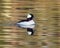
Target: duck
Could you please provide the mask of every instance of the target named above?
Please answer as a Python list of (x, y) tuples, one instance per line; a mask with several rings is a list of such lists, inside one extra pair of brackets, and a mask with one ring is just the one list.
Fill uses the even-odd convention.
[(17, 22), (17, 24), (19, 27), (27, 29), (28, 36), (29, 35), (33, 35), (34, 33), (35, 24), (36, 24), (34, 20), (32, 19), (34, 18), (33, 13), (32, 15), (31, 13), (27, 15), (27, 19), (23, 20)]

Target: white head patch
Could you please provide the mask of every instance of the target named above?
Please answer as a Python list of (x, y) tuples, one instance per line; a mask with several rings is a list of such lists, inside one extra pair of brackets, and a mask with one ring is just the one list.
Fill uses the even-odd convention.
[(27, 18), (31, 18), (31, 15), (29, 14), (28, 13)]
[(27, 32), (29, 36), (30, 34), (31, 36), (32, 32)]

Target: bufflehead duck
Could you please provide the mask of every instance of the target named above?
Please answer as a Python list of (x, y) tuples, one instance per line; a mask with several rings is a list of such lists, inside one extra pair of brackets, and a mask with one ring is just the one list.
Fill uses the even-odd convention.
[(27, 18), (26, 20), (22, 20), (17, 23), (18, 26), (22, 28), (26, 28), (27, 30), (28, 35), (33, 35), (34, 33), (33, 27), (34, 28), (35, 27), (35, 23), (33, 19), (34, 15), (33, 17), (33, 14), (29, 14), (28, 13)]

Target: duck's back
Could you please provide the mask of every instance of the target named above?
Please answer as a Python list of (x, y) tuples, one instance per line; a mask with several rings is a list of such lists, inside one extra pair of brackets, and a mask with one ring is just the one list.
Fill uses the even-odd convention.
[(18, 24), (25, 25), (31, 25), (36, 23), (32, 20), (31, 21), (27, 21), (21, 22)]

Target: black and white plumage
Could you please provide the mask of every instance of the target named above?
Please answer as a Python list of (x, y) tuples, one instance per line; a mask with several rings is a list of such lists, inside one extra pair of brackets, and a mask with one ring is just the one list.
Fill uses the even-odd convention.
[(33, 19), (34, 18), (33, 14), (29, 14), (28, 13), (27, 18), (26, 20), (22, 20), (17, 23), (18, 26), (22, 28), (26, 28), (27, 30), (28, 35), (33, 35), (34, 33), (33, 27), (34, 28), (35, 27), (35, 23)]

